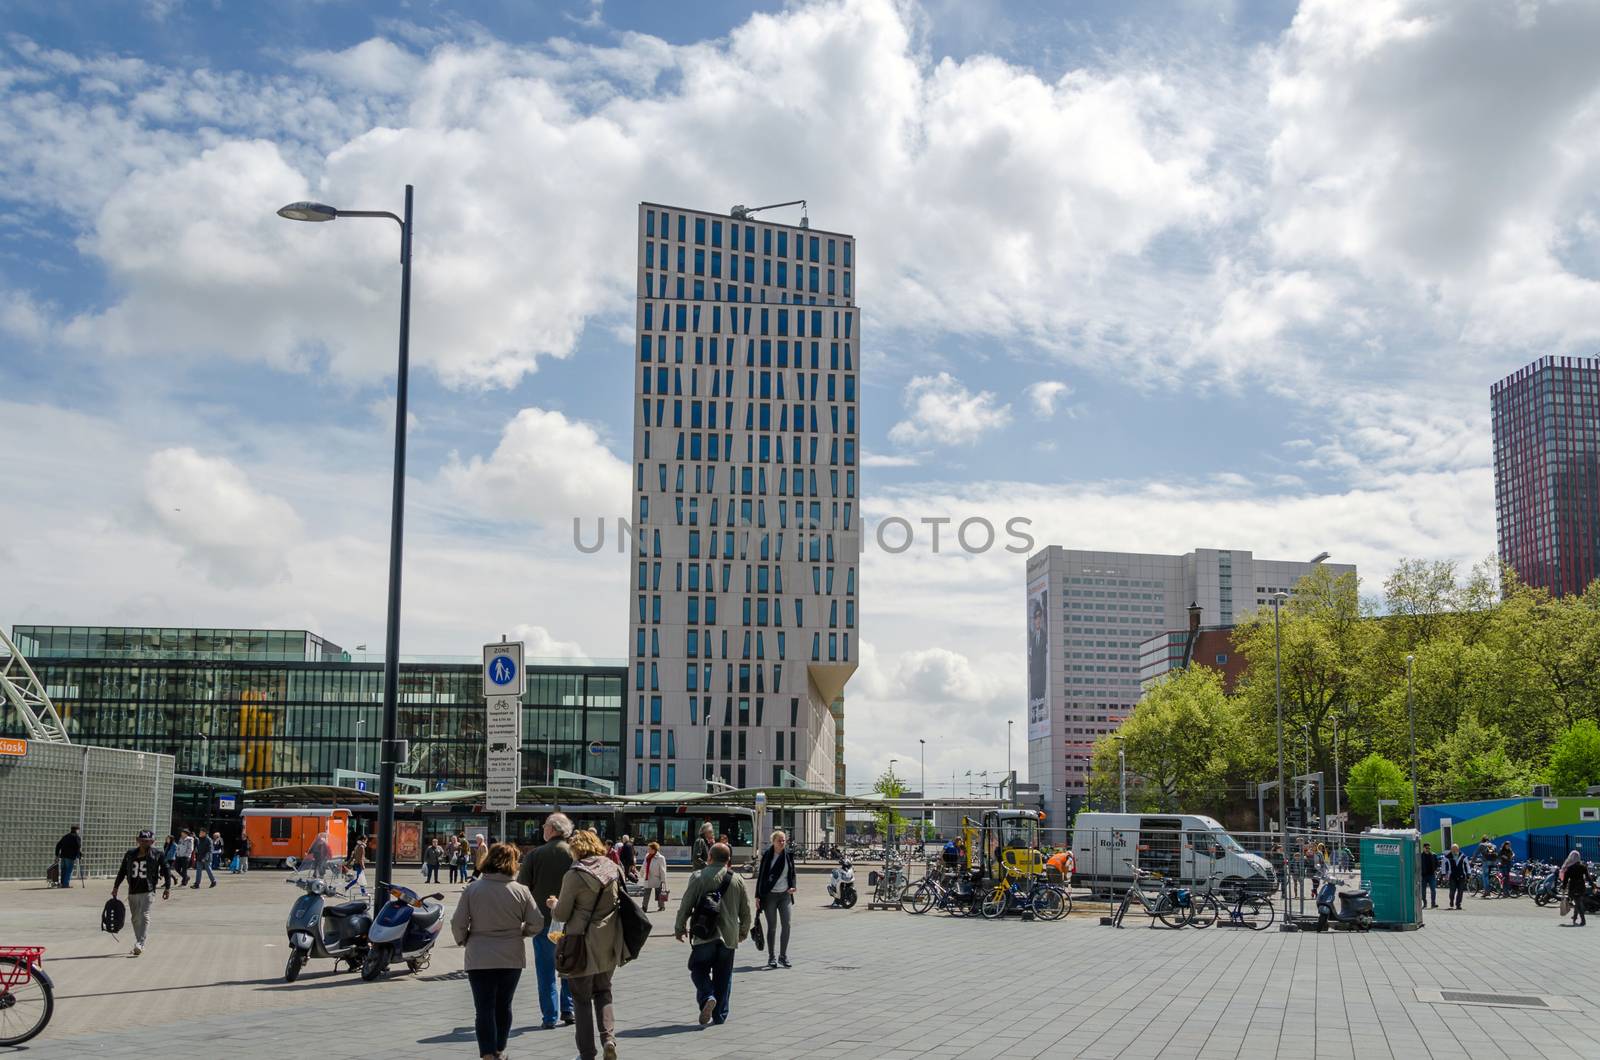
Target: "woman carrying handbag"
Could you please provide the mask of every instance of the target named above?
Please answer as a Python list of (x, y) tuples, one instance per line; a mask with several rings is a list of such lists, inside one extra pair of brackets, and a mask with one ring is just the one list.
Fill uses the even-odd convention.
[(577, 831), (568, 839), (574, 863), (563, 877), (559, 896), (549, 899), (552, 940), (556, 941), (556, 970), (569, 984), (575, 1002), (576, 1040), (581, 1060), (595, 1060), (602, 1049), (605, 1060), (616, 1060), (617, 1052), (613, 1006), (612, 973), (625, 959), (626, 951), (619, 909), (622, 885), (620, 868), (608, 856), (607, 847), (592, 829)]
[(1564, 918), (1570, 912), (1572, 925), (1586, 926), (1585, 906), (1588, 886), (1588, 870), (1578, 850), (1573, 850), (1566, 858), (1561, 868), (1559, 876), (1565, 896), (1561, 906), (1561, 914)]

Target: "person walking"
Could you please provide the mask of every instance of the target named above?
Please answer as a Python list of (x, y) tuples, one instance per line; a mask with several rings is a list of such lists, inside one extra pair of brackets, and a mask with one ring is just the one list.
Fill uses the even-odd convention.
[(213, 843), (211, 835), (202, 830), (198, 834), (194, 841), (194, 881), (191, 889), (200, 889), (202, 876), (209, 876), (211, 888), (217, 885), (212, 859)]
[(1509, 897), (1511, 886), (1511, 872), (1515, 857), (1514, 852), (1509, 840), (1504, 840), (1498, 854), (1498, 870), (1500, 875), (1501, 885), (1500, 897)]
[(1419, 868), (1421, 879), (1422, 896), (1425, 900), (1431, 892), (1431, 908), (1437, 908), (1437, 880), (1439, 864), (1439, 857), (1432, 852), (1430, 843), (1424, 842), (1419, 857)]
[(1480, 864), (1480, 890), (1479, 897), (1483, 899), (1491, 897), (1491, 877), (1498, 859), (1498, 852), (1489, 836), (1484, 834), (1476, 851)]
[(60, 838), (55, 847), (55, 856), (59, 863), (59, 886), (64, 889), (70, 887), (73, 872), (81, 855), (81, 839), (78, 825), (72, 825), (67, 833)]
[(449, 882), (453, 883), (457, 882), (456, 851), (457, 847), (456, 838), (452, 833), (445, 841), (444, 848), (443, 862), (449, 874)]
[(648, 904), (649, 897), (653, 894), (657, 902), (657, 911), (664, 911), (669, 895), (666, 874), (666, 859), (661, 852), (659, 842), (651, 841), (648, 846), (643, 869), (643, 878), (646, 889), (645, 904)]
[[(573, 855), (568, 839), (573, 829), (571, 820), (564, 813), (550, 813), (544, 820), (542, 832), (543, 842), (521, 864), (517, 880), (530, 890), (541, 915), (559, 894), (566, 874), (573, 864)], [(554, 1029), (559, 1018), (562, 1023), (571, 1024), (575, 1021), (573, 996), (569, 982), (564, 979), (558, 981), (555, 968), (555, 942), (549, 936), (549, 919), (546, 915), (542, 928), (532, 938), (542, 1029)]]
[(177, 856), (173, 866), (179, 877), (179, 886), (188, 886), (188, 870), (195, 846), (195, 838), (188, 829), (181, 829), (177, 843)]
[(607, 856), (606, 846), (592, 830), (580, 830), (570, 838), (572, 866), (563, 876), (559, 896), (548, 900), (551, 920), (565, 923), (564, 933), (584, 936), (585, 963), (581, 971), (563, 975), (575, 1001), (576, 1039), (580, 1060), (596, 1060), (597, 1042), (606, 1060), (617, 1060), (612, 976), (616, 968), (627, 959), (619, 909), (623, 884), (620, 869)]
[[(791, 915), (796, 886), (795, 866), (792, 853), (788, 848), (786, 832), (775, 830), (768, 848), (763, 852), (757, 872), (756, 903), (765, 921), (766, 942), (768, 950), (768, 968), (791, 967), (787, 954), (791, 927)], [(781, 920), (781, 937), (775, 929)]]
[[(723, 1025), (729, 1018), (733, 964), (737, 945), (748, 936), (753, 919), (751, 903), (743, 879), (731, 869), (731, 850), (726, 844), (716, 843), (709, 848), (707, 866), (688, 880), (676, 917), (675, 938), (680, 942), (688, 940), (692, 946), (688, 965), (700, 1010), (699, 1023)], [(714, 897), (716, 902), (701, 902)]]
[(327, 832), (321, 832), (315, 838), (308, 850), (305, 859), (311, 862), (315, 878), (321, 879), (332, 856), (329, 836)]
[(425, 848), (423, 855), (423, 874), (424, 882), (438, 883), (439, 868), (444, 854), (443, 849), (438, 838), (434, 837), (428, 847)]
[(124, 853), (110, 896), (115, 899), (123, 882), (128, 882), (128, 901), (135, 937), (135, 944), (129, 956), (137, 957), (142, 954), (147, 941), (151, 902), (158, 876), (163, 881), (162, 900), (169, 900), (172, 883), (172, 873), (165, 858), (153, 849), (154, 834), (149, 830), (141, 830), (136, 836), (136, 847)]
[(451, 920), (451, 929), (457, 945), (465, 947), (464, 963), (475, 1007), (475, 1032), (481, 1060), (503, 1057), (512, 1024), (514, 993), (526, 964), (526, 951), (521, 941), (542, 929), (543, 917), (529, 889), (515, 880), (519, 868), (517, 847), (503, 843), (491, 846), (485, 858), (481, 877), (463, 891)]
[(367, 844), (365, 840), (357, 839), (354, 844), (352, 852), (346, 860), (346, 869), (351, 875), (343, 890), (347, 893), (354, 888), (359, 887), (361, 896), (366, 897), (370, 893), (366, 884), (365, 870), (367, 855)]
[(458, 837), (457, 856), (457, 868), (460, 882), (466, 883), (469, 879), (471, 855), (471, 846), (464, 833)]
[(715, 842), (713, 825), (709, 822), (704, 822), (701, 827), (699, 835), (693, 844), (692, 853), (692, 866), (695, 873), (703, 870), (708, 864), (710, 848)]
[(1584, 862), (1579, 851), (1573, 850), (1563, 862), (1558, 876), (1566, 896), (1563, 907), (1571, 903), (1571, 924), (1579, 926), (1586, 926), (1586, 912), (1585, 908), (1588, 889), (1589, 875), (1587, 866)]
[(471, 878), (475, 880), (481, 875), (482, 865), (487, 855), (488, 845), (484, 834), (480, 833), (475, 836), (472, 850), (471, 863)]
[(252, 846), (248, 834), (241, 833), (238, 842), (238, 848), (240, 860), (240, 874), (249, 874), (249, 863)]
[(619, 858), (620, 866), (627, 880), (631, 882), (638, 880), (635, 845), (630, 835), (624, 834), (620, 840)]
[(177, 854), (177, 838), (169, 833), (162, 848), (162, 853), (167, 862), (169, 867), (175, 865)]
[(1445, 861), (1448, 885), (1447, 908), (1459, 910), (1462, 906), (1462, 900), (1465, 892), (1470, 871), (1469, 859), (1461, 850), (1458, 844), (1453, 843), (1445, 857)]

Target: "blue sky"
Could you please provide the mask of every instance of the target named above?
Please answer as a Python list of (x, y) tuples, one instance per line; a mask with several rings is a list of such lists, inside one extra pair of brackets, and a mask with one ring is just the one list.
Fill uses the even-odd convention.
[[(418, 186), (406, 651), (465, 652), (482, 637), (517, 627), (539, 652), (624, 655), (624, 566), (616, 555), (574, 556), (570, 519), (626, 510), (633, 208), (641, 198), (709, 208), (807, 197), (813, 224), (859, 237), (867, 517), (1031, 518), (1038, 543), (1173, 552), (1206, 545), (1358, 562), (1371, 591), (1401, 556), (1477, 561), (1495, 548), (1487, 386), (1536, 355), (1592, 353), (1599, 330), (1599, 11), (1572, 3), (841, 2), (800, 4), (50, 3), (0, 0), (0, 425), (7, 621), (310, 626), (345, 644), (380, 642), (396, 280), (392, 231), (378, 224), (290, 225), (271, 211), (297, 197), (398, 210), (403, 183)], [(1020, 717), (1022, 560), (918, 549), (897, 557), (870, 550), (863, 569), (864, 664), (851, 685), (851, 768), (864, 777), (930, 732), (930, 772), (1000, 766), (1004, 736), (965, 737), (972, 718)]]

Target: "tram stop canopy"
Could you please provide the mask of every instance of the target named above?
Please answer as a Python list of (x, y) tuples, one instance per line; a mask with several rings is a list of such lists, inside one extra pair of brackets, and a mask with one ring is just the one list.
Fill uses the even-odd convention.
[(348, 787), (329, 785), (284, 785), (252, 790), (245, 793), (248, 805), (259, 807), (328, 807), (346, 805), (376, 805), (379, 801), (377, 793)]

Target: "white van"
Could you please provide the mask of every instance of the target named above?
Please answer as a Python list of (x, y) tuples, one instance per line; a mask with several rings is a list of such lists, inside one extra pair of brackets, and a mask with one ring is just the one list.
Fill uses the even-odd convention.
[(1203, 885), (1214, 873), (1220, 873), (1219, 891), (1242, 887), (1254, 893), (1271, 894), (1276, 888), (1276, 876), (1270, 863), (1263, 857), (1247, 852), (1216, 820), (1202, 815), (1083, 812), (1075, 817), (1072, 843), (1077, 883), (1099, 893), (1124, 889), (1134, 881), (1129, 862), (1144, 870), (1160, 872), (1189, 886)]

